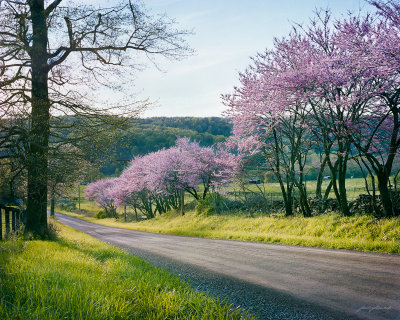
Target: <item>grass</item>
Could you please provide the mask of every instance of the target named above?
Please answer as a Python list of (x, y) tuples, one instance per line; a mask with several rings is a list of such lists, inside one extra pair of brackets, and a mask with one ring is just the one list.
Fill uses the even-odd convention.
[(59, 237), (53, 241), (27, 241), (17, 240), (0, 242), (0, 319), (238, 319), (247, 316), (236, 311), (231, 311), (227, 304), (191, 289), (189, 285), (173, 275), (123, 251), (58, 223)]
[(400, 218), (382, 219), (366, 216), (343, 217), (337, 214), (328, 214), (309, 218), (297, 217), (285, 217), (281, 215), (251, 217), (237, 214), (213, 215), (204, 215), (191, 211), (182, 216), (172, 212), (152, 219), (139, 222), (125, 222), (114, 219), (100, 219), (69, 212), (61, 212), (87, 221), (109, 226), (160, 233), (164, 233), (198, 237), (252, 241), (330, 248), (393, 253), (400, 253)]

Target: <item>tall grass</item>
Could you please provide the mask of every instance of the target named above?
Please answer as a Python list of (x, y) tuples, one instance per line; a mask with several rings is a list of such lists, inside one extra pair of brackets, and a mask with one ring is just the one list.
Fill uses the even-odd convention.
[(297, 217), (285, 217), (281, 215), (251, 217), (238, 214), (212, 215), (207, 216), (193, 212), (189, 212), (182, 216), (171, 212), (153, 219), (140, 222), (125, 222), (113, 219), (97, 219), (71, 213), (67, 214), (92, 222), (110, 226), (154, 232), (200, 237), (254, 241), (295, 245), (311, 246), (340, 249), (346, 249), (392, 253), (400, 253), (400, 218), (380, 219), (364, 215), (348, 217), (343, 217), (337, 214), (328, 214), (309, 218)]
[(20, 240), (0, 242), (0, 319), (204, 319), (240, 319), (246, 315), (231, 311), (228, 305), (191, 289), (187, 283), (161, 269), (152, 266), (148, 263), (125, 252), (65, 226), (58, 224), (60, 239), (53, 241), (32, 241), (24, 242)]

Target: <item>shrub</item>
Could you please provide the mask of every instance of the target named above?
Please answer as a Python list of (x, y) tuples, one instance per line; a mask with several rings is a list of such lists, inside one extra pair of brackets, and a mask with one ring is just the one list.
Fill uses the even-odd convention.
[(107, 213), (105, 212), (107, 211), (101, 210), (100, 211), (96, 213), (94, 217), (98, 219), (104, 219), (108, 217)]
[(213, 206), (212, 200), (210, 196), (208, 196), (204, 199), (200, 200), (199, 199), (196, 208), (196, 212), (200, 214), (209, 215), (215, 213), (215, 209)]
[(59, 200), (57, 201), (57, 205), (61, 210), (70, 211), (74, 211), (76, 210), (76, 206), (75, 202), (69, 200), (63, 199), (64, 200)]

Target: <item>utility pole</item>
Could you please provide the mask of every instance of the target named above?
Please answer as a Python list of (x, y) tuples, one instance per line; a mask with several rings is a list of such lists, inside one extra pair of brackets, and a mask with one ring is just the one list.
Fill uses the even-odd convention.
[(184, 191), (182, 188), (181, 193), (181, 207), (180, 209), (182, 217), (184, 214)]
[(78, 185), (78, 210), (80, 211), (81, 210), (80, 203), (80, 198), (81, 200), (80, 193), (80, 182)]

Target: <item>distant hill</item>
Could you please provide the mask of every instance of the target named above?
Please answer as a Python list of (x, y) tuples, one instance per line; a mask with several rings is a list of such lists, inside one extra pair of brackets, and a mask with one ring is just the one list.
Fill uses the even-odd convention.
[(101, 170), (105, 175), (110, 175), (122, 170), (125, 163), (136, 155), (142, 155), (162, 149), (171, 147), (175, 142), (178, 137), (189, 137), (197, 141), (204, 146), (209, 146), (215, 143), (224, 141), (231, 133), (232, 127), (228, 119), (217, 117), (200, 118), (192, 117), (153, 117), (155, 118), (133, 119), (131, 128), (117, 142), (115, 159)]

